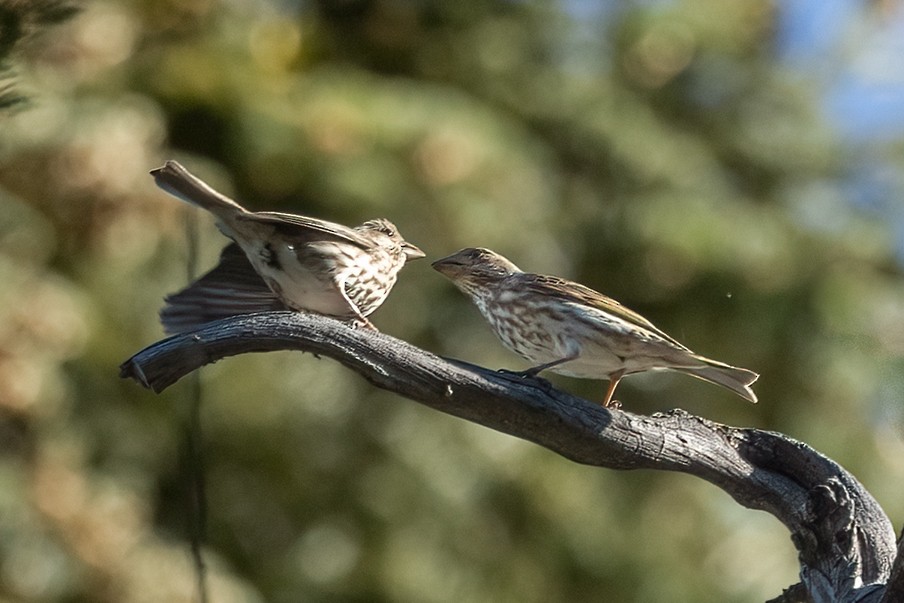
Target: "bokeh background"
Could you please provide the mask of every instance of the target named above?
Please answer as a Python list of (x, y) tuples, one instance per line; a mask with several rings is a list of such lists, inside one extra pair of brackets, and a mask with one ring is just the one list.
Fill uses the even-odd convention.
[[(0, 144), (0, 600), (145, 602), (197, 600), (188, 541), (191, 529), (185, 434), (195, 387), (189, 378), (158, 396), (118, 377), (119, 362), (163, 336), (156, 317), (163, 296), (186, 284), (191, 239), (199, 245), (199, 271), (212, 266), (224, 241), (208, 219), (156, 189), (146, 172), (173, 157), (251, 207), (303, 213), (352, 224), (387, 216), (433, 259), (472, 244), (493, 248), (530, 270), (568, 276), (620, 299), (702, 354), (762, 372), (757, 406), (694, 379), (666, 374), (635, 376), (621, 384), (619, 397), (631, 412), (650, 413), (680, 407), (720, 422), (783, 431), (839, 461), (862, 480), (900, 528), (904, 521), (904, 280), (904, 5), (894, 1), (641, 0), (617, 2), (514, 0), (85, 0), (72, 18), (57, 0), (0, 2), (0, 52), (5, 58)], [(689, 476), (581, 467), (539, 447), (447, 416), (375, 389), (332, 361), (295, 352), (233, 357), (201, 371), (200, 384), (208, 515), (205, 547), (212, 602), (756, 602), (795, 582), (798, 562), (787, 533), (771, 516), (741, 508), (719, 489)], [(423, 261), (409, 265), (388, 302), (372, 317), (381, 330), (436, 352), (493, 367), (527, 367), (498, 343), (471, 304)], [(553, 377), (559, 386), (595, 400), (605, 384)]]

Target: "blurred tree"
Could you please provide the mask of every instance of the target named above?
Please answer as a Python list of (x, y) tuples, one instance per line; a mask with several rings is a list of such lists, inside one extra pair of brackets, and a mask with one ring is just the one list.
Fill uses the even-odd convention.
[(77, 5), (68, 0), (34, 0), (29, 2), (18, 0), (4, 0), (0, 5), (0, 110), (7, 110), (25, 101), (26, 97), (15, 88), (14, 56), (21, 47), (40, 34), (48, 27), (69, 20), (77, 11)]
[[(177, 422), (190, 390), (177, 387), (158, 399), (115, 377), (117, 363), (161, 334), (155, 318), (162, 296), (184, 283), (183, 206), (154, 188), (146, 171), (173, 156), (255, 209), (281, 209), (351, 223), (386, 215), (433, 258), (472, 244), (494, 248), (532, 271), (562, 274), (614, 296), (703, 354), (762, 372), (759, 406), (745, 406), (718, 389), (668, 374), (632, 377), (619, 387), (628, 410), (647, 413), (678, 406), (723, 422), (781, 430), (827, 453), (858, 475), (896, 521), (904, 516), (901, 410), (904, 293), (893, 234), (881, 213), (848, 202), (857, 156), (823, 117), (807, 78), (778, 61), (774, 38), (781, 7), (768, 0), (593, 3), (492, 0), (399, 2), (394, 0), (282, 1), (89, 0), (74, 19), (21, 50), (18, 73), (33, 102), (0, 123), (0, 485), (0, 596), (22, 601), (190, 601), (193, 587), (185, 547), (185, 494), (177, 472)], [(373, 389), (329, 361), (283, 353), (233, 359), (204, 372), (212, 601), (761, 601), (795, 580), (795, 556), (781, 526), (737, 507), (721, 493), (682, 476), (622, 475), (579, 467), (534, 446), (436, 414)], [(372, 319), (382, 330), (440, 353), (495, 367), (525, 367), (497, 343), (472, 306), (425, 263), (407, 266), (394, 293)], [(211, 265), (224, 239), (204, 222), (202, 266)], [(601, 384), (556, 378), (559, 384), (593, 400)], [(901, 162), (900, 145), (888, 144), (889, 161)]]

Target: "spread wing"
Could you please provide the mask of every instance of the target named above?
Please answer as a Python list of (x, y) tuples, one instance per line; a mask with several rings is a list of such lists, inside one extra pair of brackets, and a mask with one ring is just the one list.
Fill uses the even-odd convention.
[(254, 269), (244, 253), (237, 244), (232, 243), (226, 246), (222, 252), (218, 265), (182, 290), (165, 298), (165, 306), (160, 312), (160, 319), (166, 333), (171, 334), (192, 331), (211, 321), (241, 314), (287, 309)]
[(234, 216), (237, 221), (254, 221), (271, 225), (283, 234), (297, 239), (301, 242), (329, 240), (350, 243), (365, 249), (372, 247), (372, 242), (354, 229), (340, 224), (314, 218), (279, 212), (253, 212)]
[(685, 346), (658, 328), (641, 315), (625, 307), (615, 300), (583, 285), (559, 277), (526, 273), (522, 273), (513, 277), (520, 280), (517, 286), (542, 295), (588, 306), (608, 313), (631, 325), (653, 333), (658, 337), (681, 349), (688, 350)]

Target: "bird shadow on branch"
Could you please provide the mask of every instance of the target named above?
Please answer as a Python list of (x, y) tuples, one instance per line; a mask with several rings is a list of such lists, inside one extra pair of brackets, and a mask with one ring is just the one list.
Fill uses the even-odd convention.
[(742, 506), (771, 513), (787, 527), (799, 554), (801, 582), (775, 598), (774, 602), (890, 603), (904, 601), (904, 579), (892, 524), (877, 502), (849, 472), (812, 448), (780, 433), (722, 425), (680, 410), (648, 416), (603, 407), (551, 387), (548, 382), (494, 371), (457, 360), (445, 359), (383, 333), (349, 328), (346, 324), (327, 317), (289, 312), (269, 312), (225, 318), (189, 333), (169, 337), (142, 350), (122, 364), (119, 373), (158, 393), (195, 369), (229, 356), (252, 352), (295, 350), (330, 357), (361, 375), (372, 384), (448, 414), (539, 444), (573, 461), (611, 469), (651, 469), (682, 472), (702, 478), (724, 490)]

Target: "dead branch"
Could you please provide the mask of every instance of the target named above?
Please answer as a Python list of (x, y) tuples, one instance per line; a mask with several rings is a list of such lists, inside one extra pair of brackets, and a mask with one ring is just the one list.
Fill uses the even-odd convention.
[[(552, 388), (547, 382), (500, 373), (460, 361), (444, 359), (385, 334), (349, 328), (346, 324), (324, 317), (287, 312), (270, 312), (223, 319), (195, 332), (174, 336), (149, 346), (122, 364), (120, 372), (158, 393), (193, 370), (226, 357), (249, 352), (296, 350), (331, 357), (378, 386), (437, 410), (544, 446), (575, 462), (618, 470), (645, 468), (680, 472), (697, 476), (723, 489), (744, 507), (765, 511), (779, 519), (788, 529), (799, 552), (802, 587), (797, 584), (776, 600), (802, 600), (805, 592), (814, 603), (870, 603), (899, 601), (885, 593), (896, 557), (895, 535), (890, 521), (875, 500), (854, 477), (835, 462), (802, 443), (778, 433), (721, 425), (679, 410), (648, 416), (608, 409)], [(902, 570), (895, 566), (896, 581), (888, 589), (900, 592)]]

